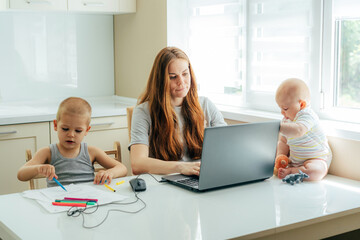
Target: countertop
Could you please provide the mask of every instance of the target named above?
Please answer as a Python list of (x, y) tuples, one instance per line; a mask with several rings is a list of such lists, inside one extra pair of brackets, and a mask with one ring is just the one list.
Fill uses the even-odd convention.
[[(58, 107), (60, 103), (63, 99), (44, 99), (42, 100), (12, 102), (4, 102), (0, 103), (0, 126), (3, 125), (18, 124), (51, 121), (55, 119)], [(100, 117), (113, 116), (126, 115), (126, 108), (129, 106), (134, 106), (136, 103), (136, 99), (117, 96), (105, 96), (101, 97), (82, 97), (89, 102), (92, 107), (92, 117)]]

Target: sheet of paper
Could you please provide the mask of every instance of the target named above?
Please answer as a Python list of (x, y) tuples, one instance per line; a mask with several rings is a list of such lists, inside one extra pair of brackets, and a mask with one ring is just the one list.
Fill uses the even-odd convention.
[(129, 197), (127, 197), (110, 191), (106, 189), (102, 190), (92, 186), (82, 184), (78, 185), (71, 184), (66, 186), (67, 191), (65, 191), (60, 187), (54, 187), (36, 190), (31, 190), (23, 192), (23, 197), (34, 199), (48, 211), (52, 213), (67, 211), (70, 207), (60, 206), (55, 206), (51, 204), (57, 199), (63, 199), (66, 197), (79, 198), (83, 198), (98, 199), (98, 204), (100, 205), (118, 201), (121, 201)]

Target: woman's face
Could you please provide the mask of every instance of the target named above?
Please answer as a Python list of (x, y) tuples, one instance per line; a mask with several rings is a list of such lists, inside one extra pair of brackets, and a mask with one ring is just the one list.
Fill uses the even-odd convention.
[(173, 106), (179, 106), (183, 103), (183, 99), (187, 94), (190, 88), (191, 83), (191, 79), (189, 67), (189, 62), (184, 59), (174, 59), (169, 65), (168, 69), (170, 81), (170, 85), (171, 101)]

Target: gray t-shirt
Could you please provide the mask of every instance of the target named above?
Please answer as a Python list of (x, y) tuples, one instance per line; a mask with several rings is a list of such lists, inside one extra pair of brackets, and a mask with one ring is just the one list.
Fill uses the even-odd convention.
[[(134, 109), (132, 117), (131, 128), (131, 141), (129, 145), (129, 149), (134, 144), (143, 144), (149, 146), (149, 140), (151, 125), (151, 119), (150, 115), (148, 102), (144, 102), (144, 103), (137, 105)], [(204, 125), (205, 127), (222, 126), (227, 125), (222, 115), (215, 106), (208, 98), (204, 97), (199, 97), (199, 101), (202, 108), (204, 112), (204, 116), (205, 120)], [(174, 109), (177, 115), (179, 121), (179, 125), (180, 131), (182, 134), (183, 126), (183, 117), (181, 113), (181, 106)], [(184, 145), (185, 153), (181, 161), (193, 161), (188, 157), (186, 145)], [(154, 157), (152, 153), (149, 153), (150, 157)]]

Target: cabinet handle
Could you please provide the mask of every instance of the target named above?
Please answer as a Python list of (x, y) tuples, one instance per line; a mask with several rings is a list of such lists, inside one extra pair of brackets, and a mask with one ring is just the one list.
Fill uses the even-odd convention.
[(83, 5), (86, 6), (91, 6), (96, 7), (94, 6), (100, 7), (104, 6), (104, 3), (102, 2), (84, 2)]
[(25, 0), (27, 4), (51, 4), (51, 2), (46, 0)]
[(98, 126), (111, 125), (115, 123), (116, 122), (106, 122), (102, 123), (96, 123), (90, 125), (92, 126)]
[(12, 134), (16, 134), (17, 132), (15, 129), (14, 131), (0, 132), (1, 135)]

